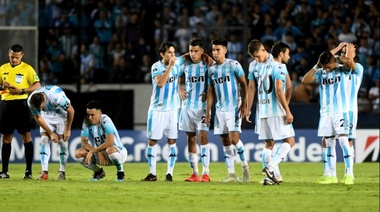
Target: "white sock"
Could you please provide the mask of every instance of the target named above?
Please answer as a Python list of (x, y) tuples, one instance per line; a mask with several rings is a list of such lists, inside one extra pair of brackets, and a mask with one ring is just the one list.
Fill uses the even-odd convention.
[(93, 171), (97, 172), (101, 170), (102, 169), (95, 164), (96, 163), (91, 162), (89, 166), (85, 165), (85, 157), (81, 158), (75, 158), (78, 162), (86, 168), (87, 168)]
[(262, 151), (262, 166), (263, 168), (267, 167), (267, 166), (271, 160), (272, 156), (272, 150), (269, 149), (264, 147)]
[(60, 147), (60, 166), (59, 171), (64, 172), (65, 172), (66, 165), (67, 163), (68, 155), (68, 151), (67, 142), (64, 142), (62, 138), (58, 143)]
[(354, 169), (355, 159), (355, 151), (354, 146), (351, 146), (351, 158), (350, 156), (352, 168), (352, 173), (354, 173)]
[(189, 153), (189, 160), (190, 166), (192, 169), (193, 174), (199, 175), (198, 168), (198, 154), (196, 153)]
[[(279, 171), (279, 167), (277, 164), (274, 168), (273, 166), (274, 170), (275, 177), (277, 177), (281, 176), (280, 169)], [(272, 160), (275, 155), (277, 151), (277, 147), (278, 146), (274, 145), (272, 150), (271, 152), (271, 156), (270, 161)]]
[(327, 148), (322, 148), (322, 158), (323, 166), (324, 176), (330, 176), (330, 171), (327, 160)]
[(150, 171), (151, 174), (156, 175), (156, 160), (157, 156), (156, 145), (152, 146), (148, 146), (147, 149), (147, 155), (148, 163)]
[(122, 157), (120, 153), (121, 152), (117, 152), (113, 153), (109, 155), (108, 155), (111, 160), (116, 167), (118, 172), (124, 172), (123, 168)]
[(349, 147), (348, 137), (346, 137), (340, 136), (338, 139), (343, 152), (343, 156), (345, 165), (346, 173), (348, 175), (353, 175), (352, 164), (352, 160), (351, 155), (352, 151), (350, 145)]
[(223, 146), (224, 155), (225, 159), (225, 161), (228, 171), (229, 174), (235, 174), (234, 159), (234, 155), (233, 146), (231, 145), (229, 146)]
[(270, 171), (274, 171), (274, 167), (278, 166), (278, 165), (287, 155), (291, 148), (290, 144), (286, 142), (283, 142), (277, 151), (277, 152), (271, 161), (268, 165)]
[(331, 138), (326, 138), (327, 154), (327, 162), (330, 172), (329, 176), (336, 177), (336, 160), (337, 162), (336, 153), (336, 142), (335, 137)]
[(247, 161), (245, 157), (245, 153), (244, 152), (245, 150), (243, 142), (239, 139), (238, 143), (235, 146), (236, 149), (238, 154), (241, 161), (241, 165), (243, 168), (247, 166), (248, 165)]
[(41, 136), (41, 142), (40, 155), (42, 171), (48, 171), (48, 164), (50, 159), (51, 151), (50, 145), (50, 141), (49, 137), (45, 136)]
[(177, 154), (176, 144), (174, 143), (175, 144), (170, 144), (169, 147), (169, 154), (170, 152), (169, 157), (167, 163), (167, 174), (171, 174), (173, 177), (173, 172), (176, 160)]
[(203, 174), (207, 174), (208, 176), (209, 172), (210, 155), (210, 149), (208, 144), (204, 144), (206, 145), (201, 145), (201, 156), (202, 168), (202, 172)]

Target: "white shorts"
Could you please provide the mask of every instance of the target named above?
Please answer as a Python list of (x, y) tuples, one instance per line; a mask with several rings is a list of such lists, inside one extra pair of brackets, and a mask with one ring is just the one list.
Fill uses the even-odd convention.
[[(66, 125), (66, 118), (65, 118), (61, 116), (47, 116), (41, 115), (42, 117), (45, 121), (50, 130), (51, 130), (57, 134), (58, 135), (63, 135)], [(40, 129), (40, 133), (46, 133), (46, 132), (41, 126)]]
[(348, 138), (351, 139), (355, 139), (356, 137), (356, 132), (358, 116), (357, 112), (349, 111), (349, 131)]
[[(121, 159), (122, 159), (121, 163), (125, 163), (125, 162), (127, 159), (128, 153), (126, 149), (127, 148), (122, 149), (121, 151), (119, 150), (121, 155)], [(102, 150), (104, 151), (101, 151), (103, 155), (104, 155), (108, 162), (109, 167), (111, 165), (115, 165), (113, 161), (111, 160), (106, 152), (106, 150)], [(93, 157), (95, 157), (96, 164), (100, 164), (98, 156), (98, 154), (94, 154)]]
[(178, 127), (177, 129), (178, 121), (178, 110), (166, 111), (161, 111), (150, 110), (148, 111), (147, 124), (147, 137), (152, 140), (159, 140), (163, 137), (163, 133), (169, 139), (177, 139), (178, 137)]
[(259, 119), (259, 140), (281, 140), (295, 136), (294, 128), (293, 128), (292, 124), (289, 124), (285, 123), (285, 117), (281, 116), (282, 117), (276, 116), (278, 117), (272, 117)]
[(205, 131), (209, 131), (209, 127), (205, 122), (204, 124), (205, 114), (206, 111), (202, 109), (200, 110), (194, 110), (182, 109), (181, 112), (179, 120), (179, 130), (187, 132)]
[(228, 111), (220, 111), (216, 110), (215, 112), (215, 116), (214, 125), (215, 123), (214, 130), (214, 134), (217, 135), (227, 134), (230, 132), (240, 132), (241, 134), (241, 123), (242, 119), (239, 117), (239, 113), (238, 112)]
[(344, 134), (348, 135), (349, 133), (349, 126), (348, 113), (342, 113), (338, 114), (324, 114), (320, 116), (318, 131), (318, 136), (321, 137), (329, 137)]

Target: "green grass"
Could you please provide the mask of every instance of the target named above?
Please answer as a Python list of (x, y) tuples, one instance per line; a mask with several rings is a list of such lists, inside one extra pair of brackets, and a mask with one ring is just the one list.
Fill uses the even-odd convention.
[[(321, 185), (313, 183), (322, 173), (322, 165), (318, 163), (288, 163), (284, 162), (280, 166), (284, 181), (280, 186), (264, 186), (257, 183), (262, 179), (260, 163), (250, 163), (252, 180), (248, 183), (222, 183), (217, 181), (226, 176), (227, 171), (224, 163), (211, 163), (211, 183), (195, 183), (183, 182), (191, 173), (188, 163), (177, 163), (174, 172), (174, 182), (164, 182), (166, 163), (158, 163), (158, 182), (140, 182), (148, 173), (148, 163), (136, 163), (124, 164), (126, 175), (126, 182), (115, 182), (116, 172), (115, 167), (104, 167), (107, 176), (99, 182), (89, 182), (92, 172), (76, 163), (67, 164), (67, 181), (54, 181), (58, 164), (50, 164), (50, 177), (48, 181), (22, 180), (24, 164), (10, 164), (10, 171), (11, 179), (0, 179), (0, 211), (8, 212), (17, 211), (189, 211), (193, 212), (204, 211), (341, 211), (379, 211), (379, 163), (364, 163), (355, 165), (355, 185), (348, 186), (343, 184), (327, 185)], [(339, 179), (343, 174), (344, 164), (338, 163)], [(40, 164), (34, 164), (34, 178), (38, 175)], [(235, 166), (237, 173), (241, 176), (240, 166), (237, 162)]]

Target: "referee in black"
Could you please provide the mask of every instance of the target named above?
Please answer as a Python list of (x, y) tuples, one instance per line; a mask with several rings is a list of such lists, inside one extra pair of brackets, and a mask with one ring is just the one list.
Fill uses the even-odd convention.
[(2, 101), (0, 105), (0, 129), (2, 145), (1, 153), (2, 159), (2, 172), (0, 172), (0, 178), (10, 178), (8, 171), (9, 162), (11, 151), (11, 144), (13, 137), (14, 130), (16, 129), (21, 136), (25, 149), (26, 170), (25, 171), (24, 179), (32, 179), (32, 168), (34, 147), (32, 142), (31, 129), (31, 115), (27, 105), (28, 94), (40, 87), (40, 80), (34, 69), (28, 64), (22, 61), (24, 54), (22, 45), (14, 44), (8, 49), (9, 63), (6, 63), (0, 66), (0, 79), (1, 97)]

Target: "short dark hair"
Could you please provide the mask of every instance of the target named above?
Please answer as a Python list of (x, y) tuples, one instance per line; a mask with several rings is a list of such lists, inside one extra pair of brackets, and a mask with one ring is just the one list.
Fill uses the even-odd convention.
[(14, 52), (23, 52), (23, 47), (21, 45), (17, 44), (12, 44), (14, 45), (10, 46), (9, 50), (13, 51)]
[(174, 44), (168, 41), (166, 41), (162, 43), (159, 48), (159, 53), (164, 53), (171, 47), (173, 47), (175, 50), (175, 48)]
[(328, 50), (323, 52), (322, 52), (319, 57), (319, 62), (321, 65), (325, 65), (331, 63), (333, 58), (334, 58), (334, 55)]
[(101, 106), (100, 102), (96, 100), (93, 100), (91, 101), (86, 104), (86, 108), (89, 109), (94, 109), (101, 110)]
[(31, 95), (29, 102), (34, 108), (39, 108), (42, 103), (44, 100), (44, 94), (40, 92), (39, 93), (35, 93)]
[(262, 42), (260, 40), (254, 39), (255, 40), (251, 40), (248, 45), (248, 52), (251, 56), (254, 53), (259, 51), (261, 46), (264, 46)]
[(203, 48), (203, 44), (202, 40), (198, 38), (195, 38), (189, 41), (189, 43), (190, 46), (198, 46), (202, 48)]
[(219, 39), (212, 40), (212, 45), (221, 45), (227, 47), (228, 42), (227, 41), (227, 40), (223, 38), (219, 38)]
[(271, 50), (271, 55), (272, 53), (273, 57), (278, 57), (281, 52), (284, 53), (285, 53), (288, 48), (290, 51), (290, 46), (285, 43), (284, 43), (280, 41), (274, 43)]

